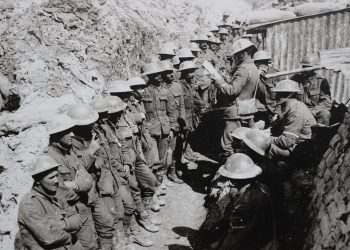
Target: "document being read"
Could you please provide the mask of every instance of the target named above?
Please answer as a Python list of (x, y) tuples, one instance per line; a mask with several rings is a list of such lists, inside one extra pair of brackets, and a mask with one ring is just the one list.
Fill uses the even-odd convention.
[(211, 63), (206, 60), (205, 60), (202, 65), (203, 65), (203, 66), (210, 74), (215, 76), (215, 77), (219, 79), (223, 79), (222, 77), (217, 71)]

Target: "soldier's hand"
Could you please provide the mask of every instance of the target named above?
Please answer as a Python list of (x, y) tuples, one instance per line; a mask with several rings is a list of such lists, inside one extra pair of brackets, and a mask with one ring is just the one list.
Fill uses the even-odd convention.
[(130, 166), (128, 165), (124, 165), (124, 171), (128, 176), (130, 173)]
[(78, 187), (78, 190), (81, 192), (88, 192), (90, 189), (92, 185), (92, 184), (89, 180), (89, 175), (85, 169), (80, 169), (76, 171), (75, 181)]
[(88, 148), (89, 153), (92, 155), (94, 155), (94, 154), (100, 147), (100, 142), (98, 138), (95, 138), (95, 134), (93, 134), (93, 136)]
[(170, 141), (174, 138), (174, 134), (173, 131), (170, 131), (169, 135), (168, 136), (168, 141)]

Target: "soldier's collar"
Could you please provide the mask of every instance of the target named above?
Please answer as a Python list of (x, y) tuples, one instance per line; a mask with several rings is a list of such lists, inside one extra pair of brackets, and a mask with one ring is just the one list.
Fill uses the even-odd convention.
[(57, 191), (55, 195), (50, 195), (45, 192), (42, 188), (42, 187), (34, 185), (33, 186), (32, 190), (33, 190), (35, 196), (39, 196), (50, 200), (51, 201), (57, 202), (57, 200), (58, 200), (56, 196), (57, 195)]

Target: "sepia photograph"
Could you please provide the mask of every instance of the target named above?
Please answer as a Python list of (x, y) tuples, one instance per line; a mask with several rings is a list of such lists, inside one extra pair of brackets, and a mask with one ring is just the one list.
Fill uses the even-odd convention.
[(0, 0), (0, 250), (350, 250), (350, 0)]

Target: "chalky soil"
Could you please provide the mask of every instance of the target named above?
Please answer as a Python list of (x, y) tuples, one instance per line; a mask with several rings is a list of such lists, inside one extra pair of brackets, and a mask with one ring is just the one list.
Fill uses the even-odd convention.
[(142, 232), (144, 236), (152, 240), (154, 243), (153, 247), (145, 248), (137, 246), (136, 249), (141, 250), (147, 249), (151, 250), (185, 250), (194, 249), (196, 245), (196, 241), (198, 234), (198, 229), (204, 220), (205, 219), (206, 211), (203, 206), (204, 200), (204, 194), (193, 191), (191, 187), (186, 184), (174, 184), (174, 187), (168, 187), (165, 199), (167, 203), (157, 214), (160, 218), (162, 222), (160, 226), (160, 231), (156, 233), (149, 233), (144, 230)]

